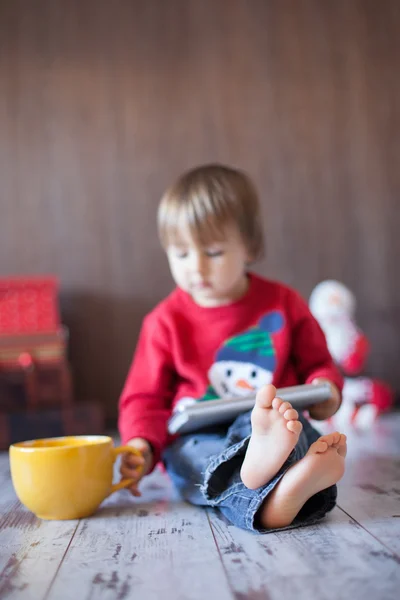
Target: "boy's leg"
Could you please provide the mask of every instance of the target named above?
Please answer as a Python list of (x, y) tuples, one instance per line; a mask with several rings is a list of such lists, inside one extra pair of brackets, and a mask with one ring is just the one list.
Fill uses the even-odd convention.
[(336, 432), (321, 437), (311, 445), (306, 455), (299, 461), (291, 466), (285, 473), (272, 492), (266, 499), (259, 512), (258, 519), (261, 527), (271, 529), (281, 528), (290, 525), (306, 504), (312, 497), (337, 483), (344, 474), (344, 463), (347, 450), (345, 435)]
[[(346, 454), (346, 437), (337, 432), (321, 437), (311, 445), (304, 457), (289, 468), (261, 507), (258, 517), (261, 526), (265, 528), (277, 528), (289, 526), (302, 508), (311, 497), (336, 483), (344, 475), (344, 461)], [(275, 387), (267, 386), (258, 392), (255, 406), (251, 415), (252, 431), (251, 436), (241, 471), (242, 482), (251, 490), (266, 485), (281, 467), (296, 444), (303, 426), (298, 419), (298, 413), (289, 404), (275, 397)]]
[[(247, 527), (266, 531), (292, 527), (317, 521), (334, 507), (337, 493), (335, 484), (344, 474), (344, 460), (346, 453), (346, 438), (338, 432), (322, 437), (303, 416), (298, 418), (297, 412), (289, 405), (274, 397), (275, 389), (271, 386), (259, 390), (255, 407), (251, 415), (251, 434), (244, 460), (240, 472), (242, 480), (249, 489), (247, 493), (237, 489), (237, 496), (244, 501), (251, 489), (255, 490), (247, 511)], [(237, 521), (237, 511), (246, 504), (233, 497), (230, 503), (222, 502), (220, 508), (232, 522)], [(290, 455), (286, 456), (293, 445), (293, 438), (298, 438), (298, 442)]]
[(251, 415), (251, 435), (241, 470), (241, 478), (246, 487), (250, 489), (256, 489), (264, 485), (273, 478), (285, 462), (297, 444), (303, 427), (302, 423), (298, 419), (299, 415), (289, 402), (284, 402), (275, 396), (276, 390), (274, 386), (270, 385), (263, 388), (258, 392), (255, 405)]
[[(311, 497), (290, 524), (280, 524), (276, 527), (273, 526), (274, 512), (264, 514), (263, 509), (270, 505), (271, 509), (276, 505), (272, 493), (292, 466), (306, 456), (309, 448), (321, 435), (300, 415), (299, 420), (303, 426), (296, 445), (292, 448), (286, 436), (283, 446), (278, 453), (272, 451), (273, 447), (269, 446), (270, 450), (268, 454), (260, 439), (254, 438), (255, 444), (249, 444), (253, 430), (249, 412), (237, 418), (228, 431), (217, 429), (211, 433), (201, 433), (180, 438), (169, 447), (164, 456), (167, 468), (183, 497), (194, 504), (217, 506), (234, 524), (247, 529), (262, 531), (271, 531), (278, 528), (290, 528), (312, 523), (320, 519), (335, 505), (336, 495), (336, 486), (332, 485)], [(259, 408), (264, 411), (277, 412), (266, 419), (262, 412), (260, 422), (252, 414), (257, 436), (262, 436), (263, 424), (267, 423), (267, 427), (271, 438), (279, 444), (278, 427), (283, 425), (283, 434), (286, 435), (288, 423), (297, 419), (288, 419), (278, 411), (284, 405), (280, 400), (274, 404), (278, 407), (272, 409), (271, 392), (275, 388), (269, 388), (269, 392), (264, 391), (258, 395)], [(253, 490), (245, 486), (240, 475), (241, 471), (247, 473), (247, 484), (251, 477), (258, 477), (260, 486)], [(275, 499), (281, 498), (290, 481), (289, 474), (280, 490), (280, 495), (276, 492)], [(281, 410), (285, 413), (293, 409), (286, 406)], [(294, 413), (288, 413), (288, 417), (294, 417)], [(268, 498), (272, 498), (271, 504), (267, 503)], [(293, 466), (291, 478), (295, 472)]]
[[(183, 497), (194, 504), (208, 504), (200, 490), (200, 486), (210, 468), (210, 464), (221, 465), (221, 479), (217, 482), (214, 476), (212, 483), (213, 488), (226, 492), (232, 484), (253, 489), (258, 488), (274, 478), (291, 453), (298, 442), (303, 425), (298, 419), (298, 414), (288, 402), (283, 402), (275, 396), (275, 388), (269, 385), (257, 395), (257, 404), (252, 412), (247, 414), (241, 415), (229, 429), (217, 427), (201, 432), (180, 437), (165, 451), (163, 458), (169, 474)], [(300, 457), (304, 455), (308, 448), (303, 439), (303, 450)]]
[(192, 504), (205, 506), (209, 504), (201, 490), (201, 485), (203, 484), (205, 473), (212, 457), (219, 456), (224, 452), (226, 441), (226, 429), (216, 427), (194, 434), (183, 435), (176, 439), (165, 451), (163, 455), (163, 460), (168, 473), (183, 498)]

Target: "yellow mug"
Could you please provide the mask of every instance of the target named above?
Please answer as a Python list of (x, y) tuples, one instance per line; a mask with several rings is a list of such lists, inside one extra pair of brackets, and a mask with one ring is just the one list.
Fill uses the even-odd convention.
[(127, 452), (140, 456), (140, 451), (130, 446), (114, 447), (113, 440), (107, 436), (70, 436), (66, 437), (40, 439), (12, 444), (9, 450), (11, 475), (15, 491), (21, 503), (40, 518), (48, 520), (63, 520), (84, 518), (93, 514), (104, 499), (114, 492), (131, 484), (133, 479), (125, 479), (116, 484), (112, 483), (114, 462), (119, 454)]

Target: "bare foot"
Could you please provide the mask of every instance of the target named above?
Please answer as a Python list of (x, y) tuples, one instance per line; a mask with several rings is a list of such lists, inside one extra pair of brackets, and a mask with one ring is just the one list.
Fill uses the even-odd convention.
[(346, 451), (347, 453), (346, 435), (335, 432), (321, 437), (311, 445), (307, 453), (301, 460), (290, 467), (269, 497), (261, 510), (260, 519), (263, 527), (277, 528), (289, 525), (294, 519), (307, 500), (320, 491), (325, 489), (338, 482), (344, 474)]
[(251, 414), (252, 433), (241, 470), (241, 477), (244, 485), (250, 489), (255, 489), (267, 483), (280, 469), (296, 445), (303, 426), (298, 419), (298, 412), (292, 408), (291, 404), (275, 397), (276, 389), (272, 384), (260, 389), (257, 394), (255, 406)]

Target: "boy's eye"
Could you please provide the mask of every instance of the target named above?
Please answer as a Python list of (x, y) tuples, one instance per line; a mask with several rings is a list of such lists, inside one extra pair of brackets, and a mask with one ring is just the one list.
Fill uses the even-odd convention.
[(187, 257), (188, 255), (188, 251), (183, 249), (176, 249), (174, 252), (175, 256), (180, 259), (183, 259)]
[(223, 255), (223, 251), (222, 250), (218, 250), (214, 249), (216, 250), (206, 250), (205, 252), (206, 256), (211, 257), (217, 257)]

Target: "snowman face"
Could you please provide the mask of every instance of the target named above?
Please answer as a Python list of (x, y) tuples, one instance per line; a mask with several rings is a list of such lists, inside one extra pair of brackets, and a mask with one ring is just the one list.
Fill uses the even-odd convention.
[(263, 385), (271, 383), (273, 378), (273, 373), (263, 368), (250, 363), (241, 363), (234, 361), (220, 361), (213, 364), (208, 373), (210, 382), (220, 398), (231, 397), (244, 397), (256, 392)]

